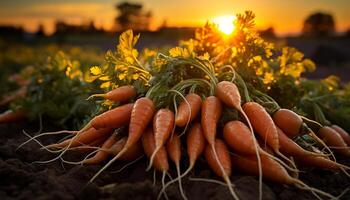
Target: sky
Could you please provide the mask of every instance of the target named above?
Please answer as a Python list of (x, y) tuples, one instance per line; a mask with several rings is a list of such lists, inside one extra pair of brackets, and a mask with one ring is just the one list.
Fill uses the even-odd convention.
[[(139, 1), (131, 0), (131, 2), (143, 3), (145, 10), (152, 11), (154, 17), (150, 28), (155, 29), (166, 20), (168, 26), (202, 26), (206, 21), (222, 15), (232, 15), (236, 13), (241, 13), (247, 10), (252, 10), (256, 15), (256, 22), (257, 28), (262, 29), (273, 26), (277, 34), (281, 35), (294, 34), (299, 33), (302, 27), (303, 21), (313, 12), (320, 11), (327, 12), (333, 15), (335, 19), (337, 32), (341, 32), (350, 29), (350, 0), (243, 0), (137, 0)], [(57, 19), (66, 21), (73, 24), (87, 23), (89, 20), (94, 20), (96, 26), (110, 29), (113, 25), (117, 12), (114, 5), (123, 1), (117, 0), (0, 0), (0, 24), (22, 26), (28, 31), (36, 31), (39, 24), (43, 24), (47, 33), (52, 33), (54, 30), (54, 23)]]

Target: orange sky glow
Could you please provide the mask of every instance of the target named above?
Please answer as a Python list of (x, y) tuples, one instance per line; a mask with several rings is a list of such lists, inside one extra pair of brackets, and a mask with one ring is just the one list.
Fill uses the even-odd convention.
[[(241, 13), (247, 10), (252, 10), (256, 15), (256, 22), (257, 28), (261, 29), (273, 26), (276, 32), (281, 35), (290, 34), (295, 34), (300, 32), (304, 19), (311, 13), (317, 11), (324, 11), (333, 14), (336, 24), (337, 31), (340, 32), (350, 29), (350, 1), (344, 0), (310, 0), (306, 1), (302, 0), (285, 1), (275, 0), (247, 0), (243, 1), (233, 0), (201, 0), (203, 1), (188, 0), (164, 1), (160, 0), (146, 0), (142, 1), (129, 1), (143, 3), (145, 10), (150, 10), (153, 14), (151, 29), (155, 30), (166, 20), (168, 26), (201, 26), (207, 21), (223, 15), (231, 15), (235, 13)], [(36, 31), (39, 24), (43, 24), (47, 33), (52, 33), (54, 30), (54, 22), (58, 19), (74, 24), (86, 23), (91, 20), (94, 20), (96, 26), (110, 29), (113, 25), (115, 16), (118, 14), (113, 5), (121, 1), (111, 0), (77, 0), (73, 1), (63, 0), (59, 1), (49, 0), (12, 0), (12, 1), (0, 1), (0, 24), (23, 26), (28, 31)]]

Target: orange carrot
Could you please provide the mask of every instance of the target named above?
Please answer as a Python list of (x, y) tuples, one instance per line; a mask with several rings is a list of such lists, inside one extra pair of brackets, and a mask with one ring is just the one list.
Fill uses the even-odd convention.
[(25, 114), (26, 115), (24, 111), (20, 110), (16, 111), (10, 110), (8, 110), (0, 114), (0, 123), (7, 123), (20, 121), (26, 118)]
[(219, 119), (220, 119), (222, 111), (222, 106), (220, 101), (217, 97), (213, 96), (208, 96), (204, 101), (202, 105), (201, 112), (201, 123), (203, 131), (204, 136), (209, 144), (209, 145), (213, 147), (215, 143), (215, 139), (217, 131), (217, 124)]
[(122, 86), (108, 92), (109, 93), (103, 94), (95, 94), (91, 95), (88, 99), (95, 97), (102, 97), (102, 98), (117, 102), (124, 102), (129, 100), (133, 97), (136, 96), (136, 92), (134, 87), (129, 85), (125, 85), (127, 86)]
[(309, 151), (306, 150), (301, 147), (286, 135), (281, 129), (277, 127), (278, 136), (280, 145), (280, 149), (283, 154), (290, 156), (306, 156), (310, 155), (317, 156), (326, 156), (321, 154)]
[[(249, 129), (245, 124), (240, 121), (230, 121), (225, 124), (223, 131), (223, 135), (225, 140), (230, 147), (236, 151), (243, 154), (249, 155), (253, 155), (256, 151), (254, 145), (254, 140), (257, 140), (253, 137), (252, 137)], [(259, 153), (261, 153), (262, 149), (258, 148)]]
[(237, 108), (241, 108), (241, 97), (239, 91), (237, 87), (234, 83), (227, 81), (222, 81), (218, 83), (216, 87), (216, 95), (223, 103), (232, 108), (236, 108), (240, 111), (242, 110)]
[(315, 167), (323, 169), (336, 170), (342, 170), (346, 169), (349, 170), (349, 167), (333, 161), (327, 158), (320, 156), (309, 155), (305, 155), (303, 156), (295, 156), (294, 158), (297, 164), (299, 164), (303, 166)]
[(170, 137), (167, 143), (166, 148), (166, 149), (171, 160), (175, 163), (176, 169), (178, 175), (179, 187), (181, 195), (186, 199), (186, 197), (183, 190), (181, 180), (180, 164), (181, 154), (181, 142), (179, 137), (178, 134), (174, 133), (172, 137)]
[(155, 111), (155, 108), (152, 100), (146, 97), (142, 97), (144, 98), (139, 98), (135, 103), (132, 110), (129, 127), (129, 133), (128, 138), (123, 148), (111, 161), (112, 162), (117, 159), (121, 156), (131, 147), (137, 143), (140, 139), (142, 135), (142, 134), (152, 119), (153, 115)]
[(96, 130), (95, 128), (91, 128), (87, 130), (83, 132), (82, 132), (78, 135), (76, 135), (72, 138), (65, 140), (57, 144), (52, 144), (45, 147), (50, 148), (54, 148), (52, 149), (59, 148), (65, 148), (69, 145), (70, 148), (88, 144), (99, 139), (111, 134), (112, 133), (112, 129), (108, 128), (100, 129)]
[(94, 117), (84, 128), (79, 131), (80, 132), (84, 131), (92, 127), (96, 129), (107, 128), (118, 128), (129, 124), (130, 119), (132, 110), (134, 104), (130, 103), (131, 104), (126, 104), (107, 111), (99, 115)]
[(181, 142), (179, 137), (175, 132), (172, 137), (169, 138), (166, 145), (166, 149), (170, 158), (175, 164), (175, 165), (179, 165), (180, 164), (181, 152)]
[(337, 125), (332, 125), (331, 128), (332, 128), (338, 132), (341, 136), (346, 144), (349, 146), (350, 146), (350, 135), (343, 129)]
[(102, 146), (104, 142), (109, 138), (107, 137), (102, 137), (86, 145), (82, 145), (72, 149), (75, 149), (82, 153), (89, 153), (93, 151), (95, 147), (96, 148)]
[(203, 152), (205, 147), (206, 143), (201, 125), (198, 123), (194, 123), (188, 133), (187, 138), (187, 154), (189, 158), (189, 167), (184, 174), (184, 175), (190, 171), (194, 166), (196, 161)]
[(334, 150), (340, 154), (350, 157), (350, 150), (347, 146), (347, 145), (339, 133), (335, 130), (328, 126), (323, 126), (325, 127), (320, 128), (318, 132), (318, 135), (328, 146), (329, 144), (330, 148), (335, 147)]
[(232, 188), (232, 184), (229, 177), (231, 176), (232, 171), (231, 160), (229, 152), (227, 147), (223, 141), (219, 139), (215, 139), (214, 146), (215, 144), (215, 149), (213, 149), (211, 145), (207, 145), (207, 146), (204, 153), (205, 154), (205, 158), (209, 166), (213, 171), (216, 175), (222, 177), (227, 183), (231, 193), (235, 199), (239, 199), (239, 198)]
[[(263, 173), (263, 177), (274, 182), (284, 184), (293, 184), (294, 182), (293, 178), (289, 175), (285, 168), (275, 161), (269, 157), (265, 155), (261, 155), (261, 161)], [(254, 175), (258, 175), (258, 165), (257, 160), (254, 156), (244, 155), (240, 155), (236, 154), (231, 157), (233, 166), (237, 167), (238, 170)]]
[[(200, 155), (202, 154), (205, 148), (206, 142), (203, 133), (201, 125), (198, 123), (194, 123), (191, 127), (188, 133), (187, 138), (187, 154), (189, 158), (189, 166), (187, 170), (180, 176), (179, 177), (168, 182), (163, 188), (160, 192), (158, 197), (160, 197), (165, 190), (168, 186), (184, 177), (191, 171)], [(187, 199), (184, 194), (182, 194), (184, 199)]]
[[(166, 150), (164, 146), (162, 146), (155, 155), (154, 158), (153, 167), (159, 171), (163, 172), (167, 172), (169, 168), (168, 160), (167, 158), (167, 154)], [(147, 129), (143, 135), (142, 136), (142, 143), (145, 154), (149, 157), (150, 157), (153, 155), (156, 148), (154, 137), (154, 134), (152, 129)]]
[(127, 148), (132, 145), (136, 143), (141, 137), (141, 135), (145, 130), (152, 118), (155, 111), (155, 108), (152, 100), (146, 97), (142, 97), (144, 98), (140, 98), (136, 101), (132, 110), (129, 128), (129, 132), (128, 139), (124, 148)]
[(221, 164), (218, 153), (216, 147), (215, 148), (216, 142), (217, 124), (221, 116), (222, 110), (222, 106), (220, 101), (217, 97), (213, 96), (208, 96), (204, 101), (202, 105), (201, 112), (201, 123), (203, 131), (204, 136), (206, 139), (208, 143), (208, 145), (213, 153), (214, 157), (223, 176), (222, 176), (227, 183), (230, 190), (232, 196), (236, 199), (238, 199), (237, 195), (235, 193), (232, 188), (232, 184), (230, 180), (228, 175), (226, 175), (226, 170), (222, 164)]
[[(204, 152), (205, 158), (208, 163), (209, 166), (217, 176), (222, 177), (225, 179), (224, 176), (230, 177), (232, 172), (231, 161), (229, 151), (225, 143), (220, 139), (215, 139), (215, 149), (218, 155), (220, 164), (217, 162), (214, 155), (214, 152), (210, 145), (207, 145)], [(224, 170), (223, 172), (219, 166), (219, 165), (223, 165)]]
[(273, 119), (276, 125), (286, 134), (291, 138), (295, 137), (300, 135), (303, 122), (302, 118), (299, 115), (292, 111), (287, 109), (280, 109), (273, 114)]
[(154, 157), (159, 150), (163, 147), (173, 130), (174, 126), (174, 114), (171, 110), (167, 109), (161, 109), (159, 110), (158, 110), (153, 119), (154, 141), (155, 139), (155, 150), (152, 155), (150, 159), (150, 163), (147, 169), (148, 171), (151, 167), (153, 162)]
[[(248, 127), (243, 123), (239, 121), (229, 121), (224, 127), (224, 138), (225, 140), (231, 148), (240, 153), (246, 155), (256, 155), (256, 150), (253, 143), (257, 143), (256, 139), (252, 136), (250, 131)], [(272, 158), (282, 164), (287, 168), (292, 171), (297, 171), (287, 165), (282, 161), (273, 155), (273, 152), (269, 154), (266, 150), (265, 152), (258, 144), (257, 149), (259, 155), (266, 155)], [(264, 141), (263, 142), (262, 140), (263, 146), (267, 146)]]
[[(117, 158), (121, 159), (119, 160), (124, 160), (128, 161), (133, 159), (134, 160), (140, 155), (142, 151), (139, 143), (136, 143), (127, 149), (124, 153), (124, 154)], [(121, 152), (120, 151), (120, 149), (124, 149), (125, 144), (127, 140), (126, 138), (123, 138), (117, 142), (116, 142), (108, 149), (103, 151), (106, 152), (108, 154), (113, 154)], [(115, 157), (111, 160), (100, 169), (89, 181), (90, 182), (91, 182), (113, 163), (116, 159), (116, 156), (113, 156)]]
[(117, 138), (115, 134), (112, 134), (103, 144), (101, 148), (103, 148), (97, 152), (94, 156), (88, 159), (84, 160), (83, 160), (82, 164), (84, 164), (93, 165), (98, 164), (102, 162), (107, 159), (109, 155), (106, 151), (108, 149), (114, 144), (117, 142)]
[(169, 169), (169, 165), (168, 161), (167, 154), (165, 147), (163, 145), (156, 153), (156, 143), (154, 134), (152, 129), (150, 128), (145, 131), (142, 137), (142, 143), (145, 154), (150, 158), (152, 158), (153, 156), (154, 162), (152, 162), (152, 166), (157, 170), (162, 172), (163, 176), (162, 177), (162, 187), (163, 185), (162, 191), (166, 190), (165, 189), (165, 176), (166, 174)]
[(249, 120), (241, 106), (241, 96), (237, 87), (234, 83), (227, 81), (222, 81), (218, 83), (216, 87), (216, 96), (229, 107), (237, 109), (244, 117), (248, 124), (251, 130), (253, 136), (253, 131)]
[(189, 93), (191, 94), (186, 95), (185, 100), (180, 103), (176, 116), (175, 120), (175, 124), (180, 127), (184, 127), (184, 126), (192, 121), (197, 115), (200, 110), (202, 102), (202, 100), (200, 96), (194, 93)]
[(264, 140), (259, 139), (257, 140), (260, 148), (264, 151), (271, 155), (274, 155), (274, 152), (272, 148), (265, 143), (267, 142), (262, 141)]
[[(141, 156), (143, 149), (142, 151), (142, 146), (140, 141), (138, 141), (128, 148), (127, 149), (121, 156), (119, 156), (118, 160), (125, 161), (130, 161), (134, 160), (140, 156)], [(127, 137), (123, 137), (114, 144), (113, 145), (113, 146), (109, 148), (108, 153), (114, 156), (114, 157), (120, 153), (124, 148), (127, 142)]]
[[(299, 180), (290, 176), (286, 170), (277, 162), (271, 158), (265, 155), (261, 155), (261, 161), (263, 173), (263, 177), (268, 180), (278, 183), (283, 184), (292, 184), (298, 186), (303, 189), (326, 196), (332, 199), (336, 197), (312, 187), (307, 186), (306, 184)], [(255, 156), (232, 155), (231, 159), (232, 157), (233, 166), (237, 167), (241, 171), (254, 175), (258, 175), (259, 173), (258, 166), (258, 162)]]
[[(255, 138), (254, 137), (253, 129), (249, 119), (244, 111), (241, 106), (241, 96), (237, 87), (234, 83), (226, 81), (222, 81), (216, 85), (216, 96), (228, 106), (228, 107), (237, 109), (244, 117), (249, 127), (250, 131), (251, 137)], [(258, 145), (254, 138), (253, 142), (256, 156), (260, 164), (260, 158)], [(260, 174), (259, 179), (259, 199), (261, 200), (262, 198), (262, 177)], [(260, 171), (261, 173), (261, 167), (259, 167)]]
[(263, 107), (257, 103), (253, 102), (248, 102), (243, 105), (243, 109), (247, 115), (253, 127), (261, 137), (264, 141), (276, 151), (278, 152), (280, 147), (279, 142), (278, 136), (277, 129), (273, 121), (270, 116), (267, 112), (264, 107)]
[(265, 142), (273, 149), (275, 153), (291, 163), (292, 163), (290, 160), (281, 153), (280, 152), (280, 146), (277, 128), (272, 119), (263, 106), (255, 102), (248, 102), (243, 105), (243, 109), (247, 115), (253, 127), (260, 136), (263, 141), (264, 142)]
[[(310, 129), (303, 123), (303, 119), (310, 121), (315, 122), (304, 117), (299, 115), (292, 111), (287, 109), (280, 109), (273, 114), (273, 119), (276, 124), (276, 127), (281, 129), (283, 131), (284, 135), (288, 136), (290, 138), (294, 138), (303, 134), (303, 128), (307, 128), (308, 130), (308, 134), (320, 144), (326, 148), (334, 158), (335, 160), (335, 158), (332, 152), (324, 142)], [(320, 154), (318, 154), (322, 156), (324, 155)], [(310, 151), (309, 154), (311, 153)]]
[[(119, 113), (120, 111), (116, 113), (107, 111), (115, 115), (110, 118), (115, 117), (112, 121), (116, 120), (115, 123), (119, 123), (119, 125), (126, 125), (130, 120), (129, 133), (128, 138), (123, 146), (122, 150), (119, 151), (117, 155), (116, 155), (99, 171), (98, 171), (90, 181), (91, 181), (96, 177), (116, 160), (123, 156), (128, 158), (133, 154), (131, 152), (138, 150), (134, 147), (140, 139), (142, 133), (152, 118), (154, 110), (154, 106), (152, 100), (145, 98), (140, 98), (133, 104), (128, 104), (123, 113)], [(120, 119), (124, 116), (126, 115), (125, 119)], [(115, 116), (119, 114), (120, 116), (117, 117)], [(115, 109), (120, 108), (119, 106)], [(118, 117), (119, 119), (120, 121), (118, 121)], [(91, 125), (94, 126), (94, 124)]]

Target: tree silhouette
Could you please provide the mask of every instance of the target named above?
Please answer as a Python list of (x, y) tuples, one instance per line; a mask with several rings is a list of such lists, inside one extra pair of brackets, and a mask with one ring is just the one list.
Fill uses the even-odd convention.
[(116, 8), (119, 13), (115, 20), (118, 29), (122, 31), (123, 31), (127, 29), (131, 29), (140, 31), (147, 30), (149, 29), (149, 25), (151, 20), (152, 14), (149, 10), (147, 12), (143, 10), (143, 6), (142, 4), (123, 2), (121, 3), (116, 5)]
[(303, 35), (303, 36), (320, 37), (324, 37), (331, 36), (334, 34), (335, 30), (335, 22), (333, 17), (331, 14), (318, 12), (309, 16), (304, 22), (303, 31), (302, 29)]
[(41, 37), (45, 36), (44, 25), (43, 24), (39, 24), (38, 29), (36, 33), (36, 36)]

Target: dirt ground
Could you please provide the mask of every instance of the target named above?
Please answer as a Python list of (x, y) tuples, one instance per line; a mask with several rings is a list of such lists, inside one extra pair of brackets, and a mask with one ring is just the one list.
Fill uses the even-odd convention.
[[(28, 138), (21, 132), (24, 130), (33, 133), (38, 129), (35, 125), (22, 122), (18, 123), (0, 125), (0, 199), (4, 200), (11, 199), (121, 199), (156, 199), (161, 186), (161, 175), (158, 171), (156, 186), (153, 185), (153, 171), (145, 172), (147, 162), (144, 158), (119, 173), (114, 172), (126, 164), (124, 163), (116, 163), (99, 176), (92, 184), (87, 184), (90, 179), (102, 166), (93, 166), (69, 165), (56, 161), (44, 164), (31, 163), (35, 161), (50, 160), (54, 155), (43, 150), (34, 141), (17, 150), (15, 149)], [(334, 195), (338, 195), (348, 187), (350, 187), (350, 179), (341, 172), (337, 172), (314, 169), (302, 169), (305, 173), (300, 174), (300, 179), (309, 185), (328, 192)], [(231, 199), (228, 190), (225, 186), (212, 183), (193, 181), (186, 177), (183, 181), (184, 190), (189, 199)], [(275, 199), (292, 200), (317, 199), (309, 192), (300, 190), (293, 186), (280, 185), (264, 181), (263, 188), (263, 199)], [(235, 185), (235, 189), (242, 200), (258, 199), (258, 183), (257, 178), (235, 172), (231, 179)], [(200, 160), (197, 164), (195, 170), (190, 176), (195, 177), (218, 179), (210, 171), (204, 160)], [(169, 199), (181, 199), (176, 183), (166, 189)], [(45, 144), (56, 141), (61, 137), (45, 137), (40, 140)], [(349, 159), (340, 158), (339, 161), (348, 165), (350, 164)], [(68, 160), (77, 159), (76, 154), (64, 157)], [(341, 198), (350, 200), (350, 191)], [(172, 166), (171, 176), (176, 177), (174, 166)], [(186, 162), (183, 163), (182, 169), (186, 168)]]

